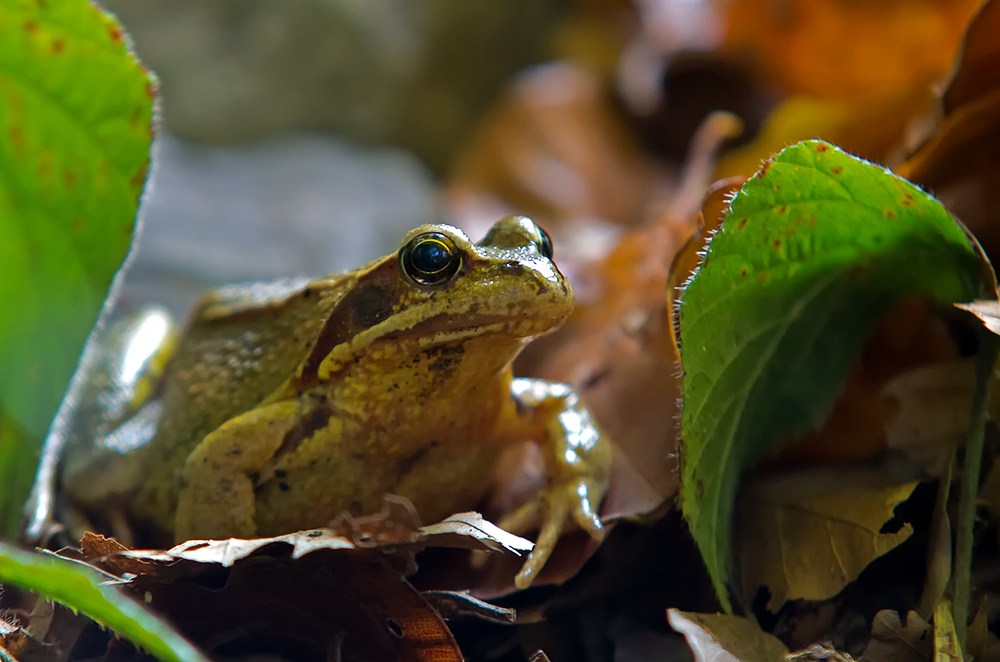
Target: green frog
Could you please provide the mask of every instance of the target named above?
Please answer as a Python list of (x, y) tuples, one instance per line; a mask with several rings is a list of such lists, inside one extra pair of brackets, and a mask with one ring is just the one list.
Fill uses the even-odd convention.
[(107, 478), (108, 461), (81, 461), (72, 444), (62, 477), (66, 492), (86, 508), (109, 498), (98, 486), (109, 485), (133, 517), (182, 540), (269, 536), (324, 526), (344, 510), (359, 515), (377, 512), (385, 492), (409, 498), (425, 522), (475, 507), (489, 494), (499, 456), (512, 445), (534, 440), (544, 452), (547, 483), (535, 498), (502, 519), (500, 525), (520, 533), (538, 524), (538, 542), (515, 581), (520, 588), (529, 585), (548, 558), (565, 526), (572, 521), (598, 538), (604, 532), (597, 511), (607, 487), (611, 458), (610, 445), (573, 389), (564, 384), (513, 377), (511, 363), (529, 340), (558, 326), (573, 310), (572, 288), (553, 262), (549, 236), (527, 217), (511, 216), (498, 221), (481, 241), (474, 244), (459, 228), (441, 224), (420, 226), (406, 235), (398, 252), (348, 273), (325, 278), (223, 288), (202, 297), (158, 379), (103, 438), (135, 437), (125, 444), (139, 459), (130, 484)]

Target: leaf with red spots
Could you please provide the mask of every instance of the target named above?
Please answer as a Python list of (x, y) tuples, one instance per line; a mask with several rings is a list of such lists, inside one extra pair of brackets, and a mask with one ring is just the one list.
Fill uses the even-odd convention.
[(152, 75), (142, 68), (114, 17), (85, 0), (13, 1), (0, 6), (0, 311), (0, 481), (5, 487), (0, 508), (0, 531), (10, 533), (17, 525), (30, 474), (37, 455), (37, 443), (45, 433), (76, 364), (82, 345), (99, 312), (109, 284), (128, 252), (138, 203), (145, 181), (152, 130)]
[(912, 184), (873, 164), (851, 156), (823, 141), (804, 141), (777, 153), (735, 196), (718, 233), (714, 235), (701, 264), (687, 286), (680, 303), (680, 350), (684, 370), (682, 428), (682, 506), (722, 604), (729, 609), (730, 532), (733, 502), (742, 470), (751, 468), (762, 455), (823, 424), (868, 336), (888, 309), (908, 297), (921, 296), (937, 302), (969, 301), (979, 290), (979, 262), (966, 234), (939, 202)]

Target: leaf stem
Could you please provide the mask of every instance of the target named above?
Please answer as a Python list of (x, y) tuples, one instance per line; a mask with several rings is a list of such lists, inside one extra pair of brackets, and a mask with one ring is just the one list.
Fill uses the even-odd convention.
[(953, 619), (960, 646), (965, 649), (970, 595), (970, 584), (974, 529), (978, 488), (984, 442), (984, 431), (987, 414), (987, 404), (994, 363), (1000, 348), (1000, 338), (981, 326), (980, 340), (981, 344), (976, 364), (976, 386), (972, 404), (961, 485), (954, 563), (954, 586)]

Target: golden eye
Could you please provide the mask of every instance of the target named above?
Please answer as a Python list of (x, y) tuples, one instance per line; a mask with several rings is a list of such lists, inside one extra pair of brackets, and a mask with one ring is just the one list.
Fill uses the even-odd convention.
[(437, 285), (449, 280), (457, 273), (462, 261), (461, 254), (456, 251), (451, 241), (446, 235), (439, 233), (425, 233), (414, 238), (400, 252), (401, 266), (405, 274), (418, 283), (426, 285)]

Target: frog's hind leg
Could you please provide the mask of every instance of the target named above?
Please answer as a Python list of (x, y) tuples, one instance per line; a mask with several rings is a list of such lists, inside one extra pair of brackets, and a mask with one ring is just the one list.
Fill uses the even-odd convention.
[(175, 537), (178, 542), (191, 539), (250, 538), (256, 536), (254, 483), (261, 469), (267, 465), (282, 446), (286, 437), (300, 421), (303, 413), (303, 405), (296, 401), (282, 401), (259, 407), (229, 420), (204, 438), (186, 460), (175, 521)]

